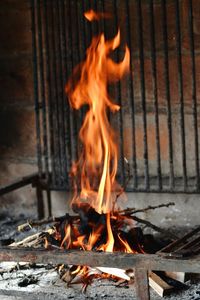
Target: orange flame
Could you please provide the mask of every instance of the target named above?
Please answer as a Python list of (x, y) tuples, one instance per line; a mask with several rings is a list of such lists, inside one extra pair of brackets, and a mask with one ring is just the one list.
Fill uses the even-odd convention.
[[(114, 139), (114, 132), (109, 123), (106, 112), (108, 107), (112, 112), (118, 111), (120, 107), (112, 102), (108, 95), (107, 88), (108, 82), (112, 82), (120, 79), (129, 69), (130, 54), (127, 45), (125, 48), (125, 53), (124, 58), (120, 63), (116, 63), (109, 57), (110, 53), (120, 45), (120, 30), (112, 40), (106, 41), (104, 34), (94, 37), (90, 46), (87, 50), (87, 54), (85, 62), (75, 69), (74, 77), (67, 82), (66, 91), (69, 97), (70, 104), (72, 108), (78, 109), (86, 103), (90, 108), (86, 114), (82, 127), (79, 134), (79, 137), (83, 145), (83, 150), (77, 163), (72, 166), (72, 175), (76, 177), (80, 171), (81, 175), (81, 192), (79, 197), (76, 191), (73, 201), (84, 200), (89, 201), (91, 205), (98, 213), (105, 213), (110, 212), (112, 208), (113, 198), (112, 192), (115, 185), (115, 180), (117, 169), (117, 161), (118, 159), (117, 146)], [(74, 78), (78, 76), (78, 71), (80, 71), (80, 79), (74, 88)]]
[(121, 241), (125, 248), (124, 252), (129, 253), (133, 253), (133, 251), (129, 245), (128, 242), (122, 239), (118, 233), (118, 237), (120, 241)]
[(90, 21), (97, 21), (101, 19), (102, 18), (111, 18), (111, 15), (107, 13), (98, 12), (100, 13), (98, 13), (91, 9), (91, 10), (88, 11), (84, 13), (85, 18)]
[(71, 242), (71, 226), (68, 224), (65, 229), (65, 236), (63, 240), (62, 239), (61, 247), (63, 247), (63, 245), (66, 241), (67, 247), (66, 245), (67, 250), (70, 246)]
[(110, 218), (110, 213), (108, 213), (107, 216), (107, 236), (108, 234), (107, 242), (106, 244), (102, 246), (101, 250), (105, 251), (106, 252), (113, 252), (114, 244), (114, 239), (112, 231)]

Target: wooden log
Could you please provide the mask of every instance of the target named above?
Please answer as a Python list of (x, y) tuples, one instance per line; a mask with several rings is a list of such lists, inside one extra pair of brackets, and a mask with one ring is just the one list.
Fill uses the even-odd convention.
[(148, 271), (143, 268), (137, 268), (139, 267), (135, 268), (135, 284), (137, 299), (144, 300), (150, 300), (149, 288), (148, 275)]
[(164, 297), (164, 296), (169, 294), (174, 288), (174, 287), (168, 284), (161, 278), (156, 274), (154, 272), (150, 272), (149, 277), (149, 283), (150, 287), (154, 289), (154, 290), (159, 296)]
[(0, 247), (0, 261), (10, 261), (27, 262), (48, 264), (63, 264), (61, 263), (72, 265), (86, 265), (95, 267), (99, 266), (104, 267), (116, 267), (124, 269), (128, 269), (137, 267), (151, 271), (151, 270), (160, 271), (172, 271), (181, 272), (200, 273), (200, 256), (196, 256), (189, 259), (184, 259), (182, 258), (178, 259), (161, 256), (154, 254), (135, 254), (116, 252), (112, 253), (106, 252), (84, 251), (76, 250), (60, 250), (58, 249), (54, 250), (40, 249), (22, 248), (18, 248)]
[(184, 283), (189, 279), (190, 275), (189, 273), (181, 272), (165, 272), (165, 275), (168, 276), (168, 277), (178, 281)]
[(10, 247), (33, 247), (38, 243), (40, 238), (44, 238), (45, 234), (53, 234), (54, 230), (54, 229), (49, 228), (51, 229), (46, 230), (42, 232), (39, 232), (29, 236), (18, 242), (13, 242), (13, 243), (8, 246)]
[(126, 274), (126, 270), (118, 268), (114, 268), (100, 267), (96, 267), (96, 269), (104, 273), (105, 273), (116, 276), (116, 277), (126, 280), (128, 280), (129, 282), (130, 278), (131, 277)]

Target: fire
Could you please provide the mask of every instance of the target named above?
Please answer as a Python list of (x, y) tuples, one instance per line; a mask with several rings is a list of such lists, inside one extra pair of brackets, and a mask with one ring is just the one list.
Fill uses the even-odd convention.
[(88, 11), (84, 13), (85, 18), (90, 21), (97, 21), (101, 19), (102, 18), (111, 18), (111, 15), (107, 13), (100, 13), (100, 12), (98, 13), (91, 9), (91, 10)]
[[(89, 107), (80, 131), (79, 136), (83, 146), (83, 150), (78, 161), (72, 166), (72, 176), (75, 177), (81, 172), (81, 191), (79, 196), (77, 192), (78, 188), (76, 186), (76, 192), (72, 202), (87, 201), (99, 213), (107, 213), (111, 211), (113, 203), (115, 199), (114, 190), (116, 186), (115, 177), (116, 177), (118, 156), (117, 147), (115, 140), (115, 134), (109, 123), (107, 115), (107, 108), (113, 112), (117, 111), (121, 108), (112, 102), (108, 95), (107, 88), (108, 83), (114, 81), (119, 80), (124, 74), (128, 72), (129, 67), (130, 55), (128, 47), (126, 45), (124, 58), (120, 63), (116, 63), (109, 57), (110, 53), (120, 45), (120, 30), (113, 40), (106, 41), (104, 34), (94, 37), (90, 46), (87, 50), (87, 54), (85, 62), (80, 65), (75, 71), (74, 76), (68, 83), (66, 87), (66, 91), (69, 97), (70, 104), (72, 108), (78, 109), (86, 103)], [(74, 79), (77, 75), (78, 69), (81, 72), (79, 81), (74, 88), (73, 83)]]
[[(79, 133), (79, 138), (82, 145), (82, 149), (77, 162), (73, 163), (71, 173), (75, 189), (72, 201), (72, 208), (79, 216), (68, 217), (63, 225), (58, 224), (56, 230), (55, 239), (63, 249), (75, 249), (105, 251), (109, 252), (118, 251), (133, 253), (137, 251), (132, 242), (126, 240), (127, 233), (123, 230), (125, 226), (129, 227), (130, 221), (113, 208), (119, 188), (116, 179), (118, 156), (117, 145), (115, 139), (115, 132), (111, 127), (108, 120), (107, 113), (108, 109), (115, 113), (121, 108), (110, 99), (107, 88), (109, 83), (119, 81), (129, 71), (130, 55), (129, 50), (127, 46), (124, 47), (124, 59), (118, 63), (113, 61), (110, 55), (120, 44), (120, 29), (112, 40), (106, 40), (103, 33), (97, 36), (93, 37), (91, 44), (87, 50), (85, 61), (75, 68), (72, 78), (70, 78), (66, 86), (66, 92), (68, 96), (71, 107), (75, 109), (79, 109), (84, 105), (89, 106)], [(99, 270), (111, 274), (127, 279), (127, 275), (121, 269), (111, 270), (104, 268), (98, 267)], [(92, 10), (85, 13), (85, 17), (89, 20), (98, 20), (103, 17), (108, 17), (108, 15), (98, 14)], [(78, 274), (82, 276), (89, 276), (89, 269), (85, 266), (78, 266), (71, 274)]]

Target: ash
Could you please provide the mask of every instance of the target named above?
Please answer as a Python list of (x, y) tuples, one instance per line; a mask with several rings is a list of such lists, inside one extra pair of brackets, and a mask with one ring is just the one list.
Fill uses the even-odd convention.
[[(0, 300), (18, 300), (23, 299), (40, 300), (47, 299), (51, 300), (74, 299), (78, 300), (93, 299), (123, 299), (127, 300), (131, 299), (136, 300), (137, 298), (135, 292), (134, 282), (128, 283), (122, 280), (104, 279), (94, 279), (91, 284), (89, 284), (85, 292), (83, 294), (83, 285), (79, 283), (75, 283), (68, 285), (62, 280), (55, 266), (49, 265), (31, 265), (27, 263), (22, 263), (18, 264), (14, 262), (2, 262), (0, 265)], [(17, 232), (16, 227), (21, 224), (27, 219), (23, 216), (19, 216), (19, 219), (3, 216), (0, 220), (0, 241), (2, 246), (4, 242), (9, 243), (13, 240), (20, 240), (24, 237), (24, 233)], [(186, 282), (187, 289), (177, 290), (173, 290), (172, 293), (164, 298), (168, 300), (200, 300), (200, 275), (195, 275)], [(181, 237), (185, 232), (184, 228), (178, 228), (173, 227), (171, 231)], [(153, 300), (157, 300), (162, 299), (150, 288), (151, 298)], [(34, 233), (34, 228), (32, 233)]]
[[(10, 262), (0, 264), (1, 275), (0, 278), (0, 300), (27, 299), (35, 300), (51, 299), (51, 300), (74, 299), (78, 300), (91, 299), (137, 299), (135, 294), (134, 283), (127, 285), (126, 281), (103, 280), (96, 279), (88, 287), (85, 293), (82, 293), (82, 285), (78, 284), (74, 284), (68, 287), (63, 281), (61, 281), (58, 274), (53, 266), (34, 265), (33, 267), (25, 263), (18, 264)], [(200, 281), (198, 277), (186, 281), (189, 289), (180, 291), (173, 291), (173, 295), (165, 296), (165, 299), (173, 300), (177, 299), (194, 300), (200, 299)], [(151, 299), (156, 300), (161, 299), (155, 292), (151, 290)]]

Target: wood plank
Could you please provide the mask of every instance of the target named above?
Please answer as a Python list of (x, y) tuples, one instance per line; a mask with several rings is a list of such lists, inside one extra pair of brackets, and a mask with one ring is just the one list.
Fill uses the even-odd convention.
[(162, 297), (169, 294), (174, 288), (175, 287), (171, 286), (168, 284), (161, 278), (156, 274), (152, 272), (149, 275), (149, 283), (150, 287), (154, 289), (157, 294)]
[(6, 247), (0, 247), (0, 261), (21, 261), (42, 263), (46, 264), (50, 263), (57, 264), (62, 263), (76, 265), (82, 265), (108, 267), (115, 267), (125, 269), (135, 268), (136, 267), (145, 269), (151, 271), (151, 270), (164, 271), (172, 271), (183, 272), (200, 273), (200, 256), (188, 259), (178, 259), (166, 257), (162, 257), (156, 254), (133, 254), (116, 252), (112, 253), (106, 252), (85, 251), (73, 250), (51, 250), (43, 249), (39, 250), (27, 248), (23, 249), (10, 248)]
[(190, 274), (183, 272), (165, 272), (166, 276), (168, 276), (168, 277), (178, 281), (184, 283), (189, 279)]
[(148, 300), (150, 299), (149, 288), (148, 271), (143, 268), (135, 268), (135, 285), (137, 297), (137, 299), (144, 300)]

